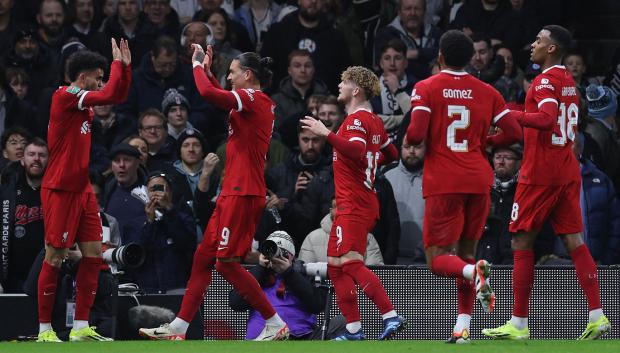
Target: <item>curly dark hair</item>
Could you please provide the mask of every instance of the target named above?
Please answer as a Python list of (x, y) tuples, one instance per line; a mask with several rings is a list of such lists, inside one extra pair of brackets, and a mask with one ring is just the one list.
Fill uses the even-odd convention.
[(97, 69), (101, 69), (105, 71), (107, 67), (107, 61), (105, 57), (98, 53), (88, 50), (81, 50), (72, 54), (68, 59), (66, 70), (70, 81), (72, 82), (76, 80), (80, 73), (87, 71), (91, 71)]
[(458, 68), (463, 68), (468, 64), (474, 53), (473, 42), (469, 37), (459, 30), (449, 30), (441, 36), (439, 45), (441, 53), (447, 66)]

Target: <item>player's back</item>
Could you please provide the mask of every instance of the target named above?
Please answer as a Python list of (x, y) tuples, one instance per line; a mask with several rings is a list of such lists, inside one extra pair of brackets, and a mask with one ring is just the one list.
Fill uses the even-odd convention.
[(251, 89), (241, 89), (233, 91), (238, 100), (241, 111), (232, 110), (229, 119), (229, 135), (226, 148), (226, 162), (222, 188), (222, 195), (239, 195), (266, 196), (266, 187), (264, 177), (264, 168), (275, 119), (274, 112), (274, 102), (262, 91)]
[(426, 139), (427, 149), (424, 165), (423, 182), (424, 197), (436, 194), (465, 193), (487, 193), (492, 183), (492, 171), (485, 152), (486, 141), (491, 123), (498, 120), (507, 113), (503, 99), (499, 93), (489, 85), (466, 73), (444, 70), (440, 73), (417, 83), (412, 93), (412, 108), (430, 111), (431, 117)]
[(524, 128), (524, 156), (519, 178), (519, 183), (538, 185), (559, 185), (579, 180), (580, 174), (578, 162), (572, 151), (572, 146), (576, 135), (579, 110), (579, 102), (578, 93), (572, 75), (562, 66), (557, 65), (546, 69), (534, 79), (530, 88), (527, 93), (525, 104), (526, 113), (538, 112), (543, 104), (554, 104), (557, 109), (557, 123), (552, 130), (544, 131), (531, 128)]
[(365, 144), (364, 157), (360, 160), (353, 160), (338, 152), (334, 148), (333, 159), (334, 181), (336, 188), (336, 200), (339, 214), (361, 214), (371, 217), (378, 217), (378, 201), (374, 189), (374, 180), (381, 149), (390, 143), (380, 118), (370, 111), (364, 109), (360, 109), (346, 117), (338, 131), (338, 135), (343, 137), (350, 141), (358, 141)]

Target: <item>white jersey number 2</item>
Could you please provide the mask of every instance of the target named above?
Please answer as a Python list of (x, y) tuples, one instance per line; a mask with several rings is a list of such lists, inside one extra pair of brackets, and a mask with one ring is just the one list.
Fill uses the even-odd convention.
[(457, 130), (464, 130), (469, 126), (470, 122), (470, 112), (465, 106), (453, 105), (448, 105), (448, 118), (454, 119), (456, 115), (460, 116), (460, 120), (455, 120), (448, 126), (447, 131), (447, 145), (452, 151), (457, 152), (468, 152), (468, 140), (464, 139), (461, 143), (456, 141), (456, 134)]

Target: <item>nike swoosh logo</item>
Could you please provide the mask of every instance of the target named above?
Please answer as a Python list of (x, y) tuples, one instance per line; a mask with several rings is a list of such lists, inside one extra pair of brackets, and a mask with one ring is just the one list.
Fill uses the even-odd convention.
[(227, 249), (227, 247), (218, 247), (217, 249), (218, 251), (221, 250)]
[(45, 296), (53, 295), (55, 293), (53, 292), (49, 293), (45, 292), (42, 294)]

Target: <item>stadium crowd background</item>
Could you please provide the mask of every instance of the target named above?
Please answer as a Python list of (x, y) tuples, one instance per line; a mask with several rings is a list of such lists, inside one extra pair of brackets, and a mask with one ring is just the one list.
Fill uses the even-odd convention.
[[(140, 267), (125, 271), (120, 280), (137, 283), (146, 293), (178, 293), (186, 287), (193, 253), (214, 207), (223, 177), (224, 145), (228, 131), (225, 111), (219, 111), (200, 98), (191, 73), (191, 43), (215, 46), (214, 73), (224, 86), (229, 64), (240, 52), (255, 51), (275, 59), (273, 83), (265, 88), (276, 104), (276, 121), (265, 173), (268, 189), (267, 206), (255, 238), (259, 242), (278, 229), (291, 234), (298, 258), (307, 262), (325, 261), (328, 236), (335, 208), (331, 148), (320, 138), (299, 128), (299, 118), (311, 113), (335, 131), (346, 114), (335, 98), (341, 71), (352, 64), (370, 67), (380, 75), (381, 95), (371, 102), (400, 150), (401, 162), (383, 169), (375, 184), (382, 217), (370, 235), (366, 264), (424, 264), (421, 234), (424, 203), (420, 189), (425, 146), (412, 146), (402, 139), (408, 125), (412, 84), (439, 71), (436, 62), (439, 38), (445, 29), (460, 29), (472, 37), (476, 51), (467, 71), (497, 88), (512, 109), (522, 109), (525, 93), (539, 69), (529, 62), (529, 45), (544, 24), (560, 24), (574, 32), (575, 48), (565, 59), (581, 94), (578, 148), (583, 178), (581, 203), (585, 229), (584, 238), (597, 264), (620, 264), (620, 149), (617, 132), (617, 97), (620, 92), (620, 55), (619, 4), (612, 0), (583, 2), (552, 0), (376, 0), (358, 1), (318, 0), (66, 0), (0, 0), (0, 108), (2, 213), (10, 220), (3, 225), (1, 286), (5, 293), (22, 293), (32, 265), (43, 246), (43, 222), (38, 191), (47, 160), (45, 141), (52, 93), (65, 82), (64, 67), (71, 53), (88, 48), (110, 58), (110, 38), (127, 38), (132, 52), (133, 77), (129, 97), (122, 105), (94, 107), (95, 120), (83, 133), (92, 133), (91, 180), (101, 205), (106, 247), (137, 243), (145, 249), (146, 259)], [(490, 215), (476, 255), (498, 265), (513, 262), (507, 228), (523, 146), (488, 151), (495, 174)], [(536, 247), (537, 264), (566, 264), (571, 261), (549, 227), (544, 228)], [(154, 183), (164, 184), (165, 201), (159, 215), (147, 212), (137, 190), (148, 193)], [(256, 264), (258, 257), (254, 251), (245, 261)], [(69, 256), (79, 260), (79, 252)]]

